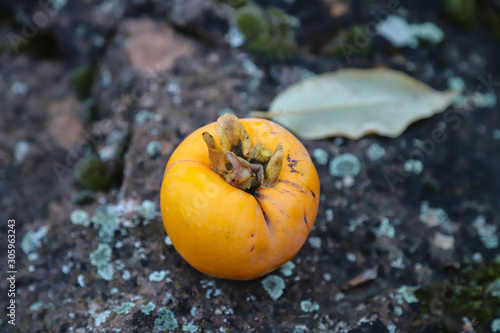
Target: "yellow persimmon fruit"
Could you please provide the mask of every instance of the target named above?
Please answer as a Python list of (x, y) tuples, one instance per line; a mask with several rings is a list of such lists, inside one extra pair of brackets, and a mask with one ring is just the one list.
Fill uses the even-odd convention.
[(210, 276), (236, 280), (247, 280), (259, 277), (279, 267), (294, 257), (303, 245), (314, 223), (319, 205), (320, 185), (317, 172), (306, 149), (296, 137), (276, 123), (262, 119), (239, 119), (230, 114), (224, 114), (218, 120), (193, 132), (174, 151), (166, 167), (161, 190), (161, 209), (164, 226), (175, 248), (184, 259), (196, 269)]

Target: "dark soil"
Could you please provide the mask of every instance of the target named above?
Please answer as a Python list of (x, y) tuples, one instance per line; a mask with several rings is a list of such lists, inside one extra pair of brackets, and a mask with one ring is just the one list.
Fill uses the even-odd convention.
[[(296, 47), (286, 52), (231, 46), (225, 37), (235, 18), (234, 1), (187, 0), (181, 1), (151, 0), (25, 1), (0, 1), (0, 215), (2, 278), (0, 332), (155, 332), (175, 326), (162, 308), (170, 309), (178, 326), (170, 331), (213, 332), (473, 332), (500, 332), (499, 250), (500, 224), (500, 112), (497, 103), (486, 103), (470, 96), (500, 96), (500, 4), (494, 0), (473, 1), (474, 14), (463, 17), (449, 11), (444, 4), (469, 1), (335, 1), (254, 1), (264, 9), (274, 5), (299, 21), (301, 25), (279, 25), (280, 29), (292, 29)], [(167, 243), (159, 209), (159, 192), (165, 167), (172, 151), (192, 131), (214, 120), (228, 108), (241, 118), (253, 110), (266, 110), (275, 94), (310, 73), (321, 73), (351, 67), (385, 67), (400, 70), (442, 91), (451, 77), (460, 77), (465, 83), (464, 94), (472, 103), (470, 108), (457, 107), (412, 125), (396, 140), (373, 135), (356, 141), (336, 138), (303, 142), (312, 156), (326, 151), (329, 161), (343, 153), (355, 154), (361, 163), (361, 172), (351, 180), (331, 176), (328, 165), (314, 159), (321, 181), (321, 200), (315, 227), (299, 254), (292, 261), (295, 267), (290, 275), (283, 269), (271, 273), (285, 280), (283, 295), (274, 301), (263, 287), (262, 278), (244, 283), (211, 278), (196, 271)], [(422, 41), (417, 48), (395, 47), (382, 37), (367, 34), (365, 29), (385, 18), (389, 12), (403, 17), (410, 23), (432, 22), (444, 32), (444, 39), (438, 44)], [(9, 323), (8, 310), (11, 269), (15, 271), (15, 326)], [(15, 267), (7, 269), (8, 230), (15, 230)], [(101, 243), (110, 247), (110, 258), (98, 267), (92, 259)], [(405, 162), (417, 158), (423, 163), (421, 172), (405, 172)], [(379, 159), (368, 158), (367, 153), (374, 143), (386, 149)], [(432, 134), (437, 127), (444, 130), (444, 140), (435, 141)], [(77, 224), (76, 215), (87, 212), (89, 223)], [(364, 273), (372, 273), (360, 283), (351, 280)], [(144, 306), (151, 302), (156, 306), (150, 313)], [(156, 283), (155, 271), (166, 276)], [(359, 26), (365, 34), (352, 33)]]

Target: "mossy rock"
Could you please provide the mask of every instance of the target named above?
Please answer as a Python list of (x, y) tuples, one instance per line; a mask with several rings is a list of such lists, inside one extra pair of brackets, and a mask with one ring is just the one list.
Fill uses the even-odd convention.
[(96, 69), (95, 65), (91, 65), (87, 66), (82, 66), (77, 68), (72, 71), (71, 76), (71, 81), (73, 89), (77, 95), (80, 100), (85, 100), (90, 97), (94, 78)]
[(245, 41), (244, 48), (250, 52), (262, 57), (284, 60), (290, 58), (295, 54), (297, 47), (293, 31), (293, 18), (278, 8), (270, 8), (265, 10), (258, 6), (253, 4), (249, 4), (236, 10), (235, 17), (236, 26), (241, 33), (245, 36)]
[(10, 45), (10, 47), (14, 53), (29, 53), (38, 58), (51, 59), (56, 59), (60, 57), (62, 53), (60, 49), (58, 41), (50, 32), (44, 31), (38, 31), (32, 38), (25, 38), (21, 32), (12, 32), (7, 35)]
[(500, 10), (495, 10), (494, 8), (490, 8), (486, 7), (487, 8), (483, 8), (482, 13), (483, 20), (486, 24), (489, 30), (497, 40), (500, 40)]
[(248, 4), (249, 0), (215, 0), (216, 2), (220, 4), (224, 4), (230, 6), (234, 8), (238, 8)]
[(458, 274), (451, 278), (429, 286), (423, 287), (415, 292), (416, 297), (420, 300), (421, 307), (420, 310), (422, 315), (428, 317), (429, 321), (437, 325), (446, 332), (455, 332), (457, 328), (455, 325), (461, 322), (461, 317), (466, 317), (479, 327), (486, 328), (497, 315), (500, 308), (500, 298), (491, 290), (492, 286), (500, 277), (500, 261), (495, 261), (489, 264), (477, 263), (467, 264), (465, 268)]
[(465, 28), (470, 28), (475, 25), (476, 17), (476, 0), (442, 0), (442, 8), (445, 15), (451, 20), (461, 26)]
[(347, 30), (342, 30), (329, 42), (323, 47), (323, 53), (329, 55), (340, 57), (346, 57), (352, 55), (368, 55), (372, 50), (372, 43), (370, 38), (366, 33), (363, 26), (355, 26)]
[(263, 10), (259, 7), (255, 5), (248, 5), (236, 11), (236, 26), (241, 33), (248, 39), (254, 39), (256, 38), (265, 31), (269, 31), (271, 29), (270, 24), (267, 19), (265, 15)]
[(72, 203), (73, 203), (80, 206), (91, 204), (95, 201), (95, 194), (92, 190), (84, 189), (74, 194), (71, 198)]
[(86, 98), (81, 104), (80, 110), (79, 111), (81, 118), (83, 121), (85, 125), (89, 125), (95, 121), (99, 118), (96, 104), (95, 100), (91, 98)]
[(75, 178), (79, 186), (83, 189), (87, 189), (95, 191), (101, 191), (109, 189), (110, 179), (108, 173), (108, 169), (106, 165), (100, 158), (97, 154), (91, 153), (82, 158), (77, 165), (75, 169)]

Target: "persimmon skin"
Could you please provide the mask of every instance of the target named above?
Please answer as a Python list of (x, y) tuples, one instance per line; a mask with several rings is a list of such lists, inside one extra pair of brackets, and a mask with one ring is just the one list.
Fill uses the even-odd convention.
[(220, 176), (210, 169), (207, 147), (202, 137), (202, 132), (207, 131), (214, 136), (219, 144), (216, 134), (216, 123), (212, 123), (193, 132), (179, 145), (170, 158), (165, 171), (161, 191), (161, 209), (164, 226), (175, 248), (184, 259), (196, 269), (210, 276), (235, 280), (248, 280), (260, 277), (279, 267), (294, 257), (303, 245), (314, 223), (319, 205), (320, 189), (319, 177), (307, 151), (300, 141), (288, 131), (276, 123), (262, 119), (240, 119), (250, 136), (252, 145), (262, 143), (271, 151), (281, 142), (284, 149), (283, 167), (277, 184), (270, 188), (258, 187), (252, 195), (229, 184)]

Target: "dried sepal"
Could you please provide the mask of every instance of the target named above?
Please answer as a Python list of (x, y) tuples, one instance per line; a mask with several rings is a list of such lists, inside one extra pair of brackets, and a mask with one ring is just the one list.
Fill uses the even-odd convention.
[(226, 160), (224, 152), (219, 148), (214, 138), (209, 132), (205, 131), (202, 136), (207, 145), (209, 153), (209, 160), (211, 169), (217, 173), (222, 176), (227, 173), (226, 164)]
[(250, 169), (255, 173), (260, 185), (264, 180), (264, 169), (262, 165), (260, 164), (250, 164)]
[(262, 187), (269, 188), (275, 186), (279, 179), (283, 164), (283, 156), (284, 152), (283, 150), (283, 146), (280, 142), (275, 149), (266, 167), (264, 175), (264, 181), (261, 183)]
[(258, 143), (251, 147), (250, 152), (250, 159), (260, 163), (267, 163), (271, 157), (272, 153), (271, 151), (265, 148), (264, 144), (260, 143)]
[(282, 143), (278, 145), (273, 153), (265, 147), (263, 143), (258, 143), (252, 147), (249, 136), (247, 131), (237, 117), (231, 114), (225, 114), (218, 118), (216, 130), (221, 146), (219, 147), (214, 137), (207, 131), (202, 134), (204, 140), (208, 147), (210, 167), (230, 184), (245, 191), (252, 192), (260, 186), (267, 187), (273, 187), (278, 181), (283, 162), (283, 148)]
[(224, 151), (231, 151), (238, 155), (242, 155), (244, 157), (248, 157), (250, 152), (251, 144), (249, 134), (237, 117), (232, 114), (226, 113), (218, 118), (216, 130), (217, 135), (221, 144), (221, 149)]
[(247, 161), (242, 159), (237, 156), (232, 152), (228, 151), (225, 155), (227, 160), (231, 163), (232, 167), (231, 171), (227, 174), (226, 180), (232, 185), (239, 188), (244, 189), (249, 189), (252, 182), (252, 171)]

